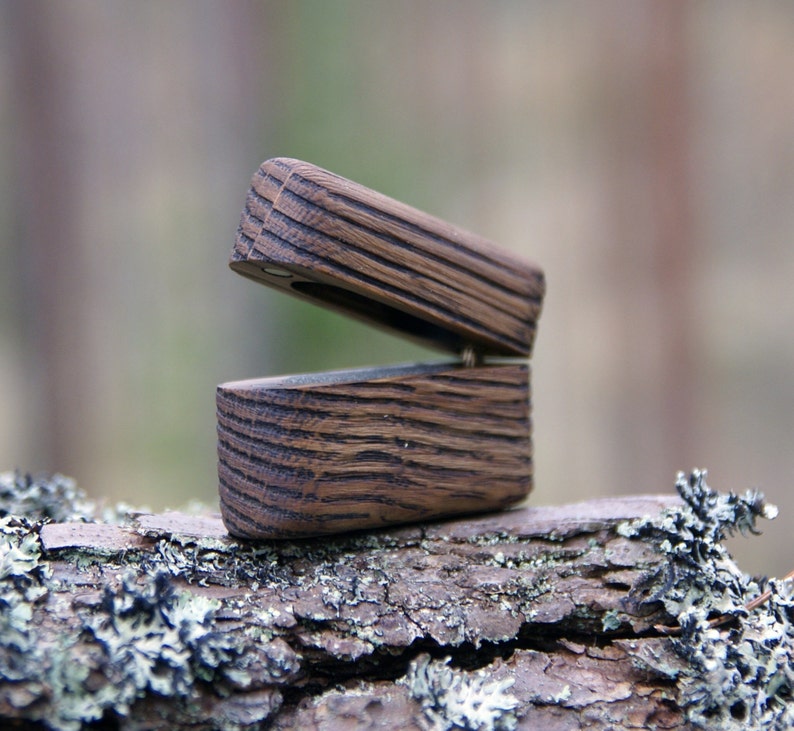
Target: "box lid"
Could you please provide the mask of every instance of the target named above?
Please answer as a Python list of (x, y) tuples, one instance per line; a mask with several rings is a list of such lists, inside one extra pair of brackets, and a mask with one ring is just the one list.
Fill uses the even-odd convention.
[(483, 355), (530, 356), (545, 288), (544, 274), (539, 268), (501, 250), (488, 241), (437, 218), (311, 164), (294, 159), (278, 158), (264, 162), (252, 179), (229, 266), (242, 275), (436, 348), (459, 353), (469, 348)]

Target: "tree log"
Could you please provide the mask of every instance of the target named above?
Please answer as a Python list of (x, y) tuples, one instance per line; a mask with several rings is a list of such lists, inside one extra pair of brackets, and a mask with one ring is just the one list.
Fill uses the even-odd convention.
[[(700, 473), (678, 480), (681, 496), (613, 498), (557, 507), (527, 507), (491, 515), (312, 540), (248, 543), (230, 538), (217, 515), (139, 514), (120, 523), (60, 520), (44, 509), (22, 518), (6, 508), (0, 521), (0, 726), (7, 728), (230, 729), (436, 729), (789, 728), (794, 607), (783, 583), (770, 582), (771, 597), (750, 613), (743, 605), (764, 588), (737, 569), (718, 541), (731, 529), (752, 530), (756, 517), (773, 515), (755, 492), (740, 498), (711, 492)], [(15, 492), (38, 483), (15, 475)]]

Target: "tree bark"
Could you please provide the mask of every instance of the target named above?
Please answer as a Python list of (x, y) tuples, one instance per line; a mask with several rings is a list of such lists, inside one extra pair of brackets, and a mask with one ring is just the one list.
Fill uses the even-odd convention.
[(305, 541), (248, 543), (230, 539), (219, 517), (182, 514), (140, 515), (123, 525), (90, 522), (32, 523), (12, 516), (2, 520), (7, 549), (1, 567), (5, 603), (0, 658), (0, 718), (5, 726), (36, 720), (42, 728), (75, 729), (99, 719), (104, 728), (435, 729), (689, 728), (676, 678), (685, 661), (675, 639), (658, 630), (677, 621), (650, 587), (672, 561), (657, 537), (627, 527), (686, 507), (673, 495), (599, 500), (558, 507), (528, 507), (480, 517)]

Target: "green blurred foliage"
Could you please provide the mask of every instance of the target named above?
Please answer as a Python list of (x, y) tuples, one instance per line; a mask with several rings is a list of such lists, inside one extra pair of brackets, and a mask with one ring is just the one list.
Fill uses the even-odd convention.
[(794, 427), (794, 343), (788, 335), (792, 319), (794, 147), (789, 143), (794, 116), (794, 17), (787, 3), (614, 1), (588, 4), (573, 0), (485, 3), (472, 0), (383, 0), (127, 3), (0, 1), (0, 469), (58, 470), (74, 475), (92, 496), (162, 507), (215, 498), (214, 387), (224, 380), (437, 357), (410, 344), (237, 277), (225, 267), (250, 177), (264, 159), (280, 155), (306, 159), (483, 235), (545, 267), (550, 285), (533, 360), (537, 501), (558, 502), (605, 494), (670, 491), (678, 468), (711, 467), (710, 482), (718, 489), (762, 488), (783, 510), (753, 568), (783, 574), (791, 560), (772, 544), (788, 545), (794, 502), (786, 486), (794, 473), (794, 455), (785, 441)]

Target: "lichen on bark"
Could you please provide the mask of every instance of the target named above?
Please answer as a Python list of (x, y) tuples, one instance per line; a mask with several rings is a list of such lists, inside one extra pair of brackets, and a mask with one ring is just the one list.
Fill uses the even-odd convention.
[(479, 731), (512, 731), (517, 725), (515, 710), (521, 702), (508, 691), (515, 681), (512, 677), (496, 681), (491, 678), (491, 673), (482, 669), (473, 673), (464, 673), (449, 666), (450, 658), (435, 660), (424, 653), (411, 663), (405, 676), (400, 680), (409, 690), (411, 697), (419, 702), (427, 727), (436, 731), (448, 731), (452, 729), (475, 729)]
[[(51, 497), (64, 487), (63, 478), (33, 480), (17, 475), (0, 479), (0, 584), (0, 720), (37, 720), (43, 728), (72, 731), (99, 719), (109, 728), (280, 729), (344, 728), (467, 729), (538, 728), (784, 728), (791, 685), (791, 597), (785, 584), (772, 582), (772, 599), (751, 613), (742, 607), (765, 586), (741, 573), (720, 542), (730, 530), (753, 531), (756, 517), (773, 517), (760, 495), (726, 496), (710, 491), (701, 472), (678, 480), (683, 502), (671, 496), (618, 498), (557, 507), (532, 507), (486, 516), (322, 539), (254, 544), (230, 539), (217, 516), (173, 513), (128, 517), (119, 524), (96, 520), (97, 510), (75, 510), (85, 499), (76, 489), (65, 497), (65, 514), (54, 516)], [(8, 508), (25, 504), (33, 519), (7, 515)], [(715, 629), (708, 620), (727, 611), (732, 622)], [(8, 479), (23, 493), (8, 498)], [(658, 628), (676, 627), (677, 637)]]
[[(707, 486), (705, 470), (695, 470), (688, 476), (680, 473), (676, 486), (685, 503), (683, 507), (666, 511), (655, 517), (628, 522), (618, 528), (621, 534), (655, 542), (671, 559), (647, 577), (634, 594), (643, 593), (642, 604), (660, 602), (677, 621), (680, 629), (670, 643), (683, 662), (668, 671), (679, 687), (679, 702), (692, 723), (705, 729), (789, 729), (794, 727), (794, 626), (794, 599), (790, 583), (755, 579), (740, 571), (721, 541), (731, 533), (755, 533), (757, 518), (775, 518), (778, 510), (765, 502), (761, 493), (750, 490), (743, 495), (721, 494)], [(750, 612), (745, 606), (767, 588), (772, 590), (767, 603)], [(716, 617), (735, 620), (718, 627), (712, 622)]]

